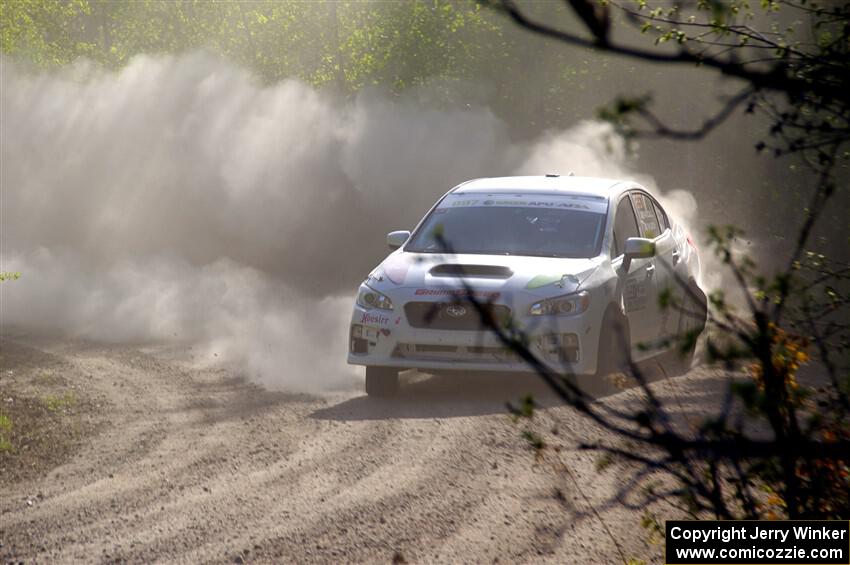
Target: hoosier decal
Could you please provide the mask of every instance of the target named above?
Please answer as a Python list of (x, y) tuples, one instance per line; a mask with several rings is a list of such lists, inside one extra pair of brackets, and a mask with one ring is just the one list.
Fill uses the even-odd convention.
[(387, 316), (379, 314), (373, 314), (366, 312), (368, 313), (363, 313), (360, 323), (365, 324), (369, 324), (383, 326), (390, 324), (390, 318)]

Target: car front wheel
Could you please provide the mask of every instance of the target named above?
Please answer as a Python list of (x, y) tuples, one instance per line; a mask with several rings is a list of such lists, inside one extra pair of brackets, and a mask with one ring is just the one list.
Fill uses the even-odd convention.
[(629, 329), (627, 321), (612, 308), (610, 308), (603, 319), (599, 342), (596, 375), (597, 379), (616, 373), (628, 373), (630, 361), (630, 346)]
[(365, 387), (367, 395), (378, 397), (387, 397), (394, 396), (398, 391), (399, 386), (398, 369), (392, 367), (366, 366), (366, 383)]

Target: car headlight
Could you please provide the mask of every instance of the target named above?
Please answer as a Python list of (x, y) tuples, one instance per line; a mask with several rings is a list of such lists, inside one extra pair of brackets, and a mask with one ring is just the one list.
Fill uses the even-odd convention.
[(549, 315), (562, 316), (570, 316), (580, 314), (587, 310), (590, 302), (590, 295), (586, 290), (578, 293), (543, 300), (534, 304), (530, 307), (529, 314), (533, 316)]
[(361, 285), (356, 301), (358, 305), (366, 309), (370, 309), (375, 308), (385, 310), (393, 310), (393, 306), (392, 302), (389, 298), (365, 285)]

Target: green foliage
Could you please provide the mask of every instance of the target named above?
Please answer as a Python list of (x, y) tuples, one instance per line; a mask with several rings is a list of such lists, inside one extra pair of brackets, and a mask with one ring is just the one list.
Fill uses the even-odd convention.
[[(390, 3), (380, 8), (365, 9), (361, 3), (343, 4), (337, 7), (339, 51), (345, 85), (355, 90), (367, 85), (389, 84), (398, 90), (418, 85), (431, 76), (464, 77), (489, 53), (483, 50), (489, 40), (498, 39), (499, 26), (489, 13), (482, 11), (479, 5), (472, 3), (426, 2)], [(315, 82), (328, 81), (331, 77), (327, 73)]]
[(516, 418), (526, 418), (530, 419), (534, 417), (535, 404), (532, 395), (529, 394), (524, 396), (521, 400), (519, 406), (511, 410)]
[(538, 453), (545, 449), (546, 444), (542, 437), (534, 432), (529, 430), (522, 431), (523, 438), (527, 441), (530, 446)]
[[(110, 69), (120, 69), (138, 55), (165, 55), (201, 50), (211, 52), (255, 73), (266, 85), (295, 77), (313, 86), (350, 96), (365, 88), (376, 88), (395, 94), (424, 87), (429, 100), (437, 104), (468, 104), (486, 97), (488, 105), (522, 134), (540, 129), (565, 126), (583, 117), (571, 101), (573, 93), (595, 89), (607, 67), (607, 59), (578, 58), (548, 42), (532, 40), (495, 12), (469, 0), (413, 0), (405, 2), (306, 2), (299, 0), (236, 0), (227, 2), (156, 0), (78, 0), (66, 2), (38, 0), (4, 1), (0, 18), (0, 53), (42, 68), (58, 67), (84, 57)], [(534, 8), (552, 17), (568, 8), (551, 2)]]
[(664, 528), (657, 516), (647, 510), (645, 510), (641, 520), (641, 526), (648, 534), (650, 543), (658, 544), (659, 543), (663, 543), (666, 537)]
[(0, 282), (15, 280), (19, 279), (22, 273), (16, 272), (0, 272)]
[(636, 135), (636, 131), (631, 122), (631, 118), (633, 114), (639, 114), (645, 111), (652, 101), (652, 97), (648, 93), (640, 96), (632, 97), (621, 96), (616, 98), (613, 103), (608, 106), (602, 107), (597, 110), (597, 117), (601, 120), (611, 123), (627, 140), (633, 139)]
[(8, 437), (12, 429), (13, 425), (11, 418), (0, 413), (0, 453), (6, 452), (12, 450), (12, 444)]
[(148, 0), (117, 2), (106, 0), (76, 0), (69, 2), (34, 0), (4, 1), (0, 30), (0, 50), (6, 54), (24, 58), (44, 67), (63, 65), (84, 56), (111, 68), (120, 68), (137, 54), (175, 53), (195, 49), (210, 49), (256, 71), (269, 82), (295, 76), (317, 86), (332, 83), (344, 91), (354, 91), (367, 85), (386, 84), (401, 89), (416, 85), (432, 76), (463, 77), (501, 41), (501, 21), (475, 3), (444, 0), (363, 4), (359, 2), (311, 2), (264, 0), (227, 2)]
[(61, 395), (48, 395), (44, 397), (43, 401), (48, 411), (53, 412), (57, 412), (73, 406), (76, 404), (77, 400), (75, 394), (68, 392)]
[(87, 0), (77, 0), (65, 2), (37, 0), (13, 0), (0, 3), (0, 51), (9, 54), (23, 54), (39, 65), (59, 65), (68, 63), (77, 57), (91, 52), (91, 44), (84, 39), (84, 34), (77, 35), (73, 31), (86, 17), (91, 15), (91, 6)]
[(598, 455), (595, 461), (595, 470), (600, 473), (604, 471), (610, 467), (614, 462), (614, 457), (608, 452), (603, 452)]

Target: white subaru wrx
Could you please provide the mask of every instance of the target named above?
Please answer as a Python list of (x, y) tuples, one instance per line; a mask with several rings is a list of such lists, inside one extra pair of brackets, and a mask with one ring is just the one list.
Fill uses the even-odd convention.
[[(485, 325), (471, 298), (489, 310), (491, 320), (509, 321), (527, 336), (531, 352), (556, 371), (595, 378), (621, 368), (629, 359), (639, 362), (667, 351), (675, 336), (702, 331), (705, 321), (705, 297), (698, 286), (699, 260), (693, 240), (645, 188), (633, 182), (570, 176), (545, 176), (488, 178), (468, 181), (450, 190), (432, 207), (412, 233), (398, 230), (387, 235), (387, 244), (395, 250), (360, 285), (351, 321), (348, 363), (366, 366), (366, 390), (369, 395), (389, 396), (397, 390), (399, 370), (414, 368), (432, 372), (451, 370), (528, 371), (532, 370)], [(658, 297), (664, 292), (679, 308), (663, 307)]]

